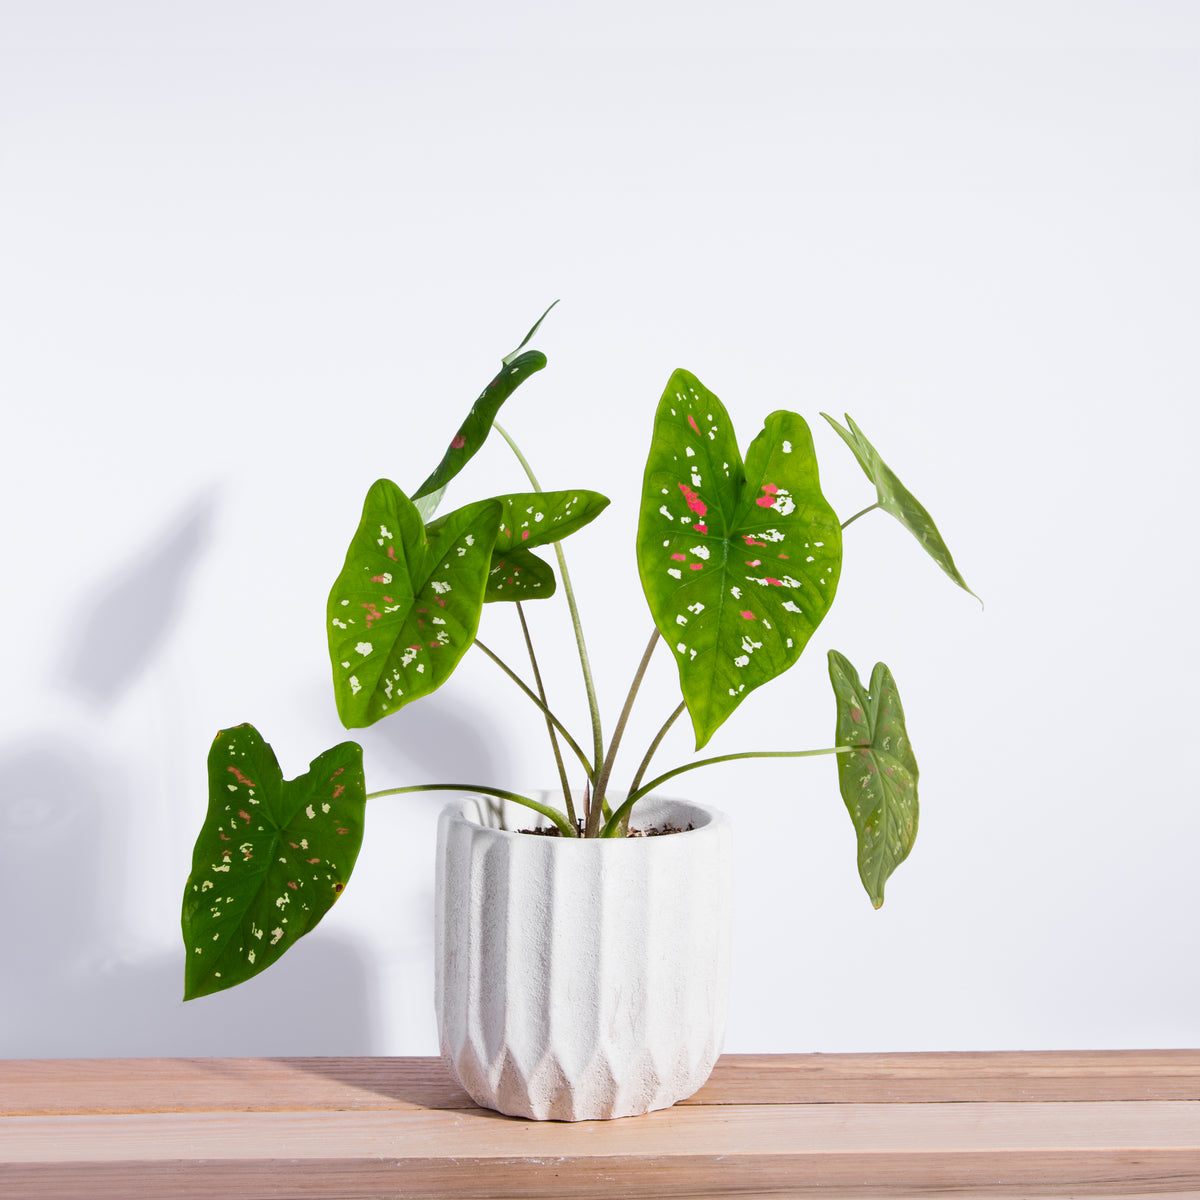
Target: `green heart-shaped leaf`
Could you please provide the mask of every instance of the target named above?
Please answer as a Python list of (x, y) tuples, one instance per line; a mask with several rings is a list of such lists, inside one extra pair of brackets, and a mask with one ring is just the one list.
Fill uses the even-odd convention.
[(329, 645), (339, 717), (348, 728), (367, 726), (443, 684), (472, 643), (476, 633), (501, 510), (498, 500), (482, 500), (447, 515), (428, 536), (414, 505), (395, 484), (385, 478), (372, 485), (365, 502), (361, 521), (348, 550), (345, 563), (330, 593), (327, 611)]
[(676, 658), (699, 749), (748, 693), (793, 665), (832, 603), (841, 567), (841, 533), (838, 518), (821, 493), (811, 434), (803, 418), (786, 410), (772, 413), (742, 462), (731, 420), (718, 398), (685, 370), (672, 375), (659, 405), (644, 478), (637, 543), (640, 578), (656, 624)]
[(879, 507), (891, 514), (915, 536), (922, 546), (947, 575), (959, 586), (977, 599), (977, 595), (969, 588), (955, 564), (952, 556), (929, 513), (891, 470), (849, 415), (845, 414), (848, 430), (827, 414), (821, 414), (850, 448), (867, 476), (876, 487)]
[(859, 875), (875, 909), (883, 905), (885, 883), (897, 866), (908, 856), (916, 837), (919, 811), (917, 791), (918, 769), (905, 726), (902, 705), (889, 669), (881, 662), (873, 668), (869, 690), (864, 689), (855, 669), (843, 655), (831, 649), (828, 656), (830, 677), (837, 701), (836, 746), (862, 747), (851, 754), (838, 754), (839, 786), (857, 835)]
[(261, 972), (320, 921), (345, 887), (357, 858), (363, 834), (365, 794), (361, 747), (351, 742), (342, 743), (314, 759), (307, 774), (285, 782), (275, 755), (251, 724), (219, 731), (208, 755), (209, 801), (206, 819), (196, 841), (182, 908), (182, 929), (186, 949), (185, 1000), (234, 986)]

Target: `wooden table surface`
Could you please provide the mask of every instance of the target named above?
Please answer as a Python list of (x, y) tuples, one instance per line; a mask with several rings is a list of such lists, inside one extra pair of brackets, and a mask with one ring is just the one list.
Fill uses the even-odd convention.
[(903, 1197), (1200, 1196), (1200, 1050), (1148, 1051), (827, 1055), (725, 1055), (701, 1092), (671, 1110), (609, 1122), (535, 1123), (480, 1110), (450, 1081), (440, 1060), (428, 1058), (178, 1059), (0, 1061), (0, 1195), (7, 1199), (203, 1198), (512, 1197)]

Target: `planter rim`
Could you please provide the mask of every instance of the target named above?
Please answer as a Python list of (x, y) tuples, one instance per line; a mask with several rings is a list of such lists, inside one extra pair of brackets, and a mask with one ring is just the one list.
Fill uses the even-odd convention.
[[(695, 828), (657, 837), (592, 838), (555, 836), (539, 837), (539, 844), (559, 846), (600, 844), (642, 846), (689, 835), (708, 834), (730, 823), (726, 812), (712, 806), (688, 800), (651, 794), (638, 801), (634, 807), (632, 825), (636, 828), (665, 819), (683, 809)], [(468, 793), (446, 804), (442, 812), (452, 821), (469, 825), (499, 838), (532, 837), (515, 829), (503, 829), (487, 822), (485, 805), (493, 798), (478, 794)], [(526, 816), (526, 827), (550, 824), (539, 813), (513, 802), (506, 802)], [(562, 792), (537, 790), (531, 797), (551, 804), (556, 798), (561, 802)]]

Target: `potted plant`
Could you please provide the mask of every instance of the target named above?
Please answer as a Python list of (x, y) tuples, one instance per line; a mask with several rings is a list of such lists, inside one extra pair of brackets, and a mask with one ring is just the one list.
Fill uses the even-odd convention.
[[(367, 799), (424, 789), (462, 793), (440, 817), (437, 866), (436, 991), (443, 1056), (477, 1102), (510, 1114), (571, 1119), (626, 1115), (669, 1105), (700, 1087), (721, 1051), (728, 984), (730, 863), (728, 819), (716, 810), (650, 796), (685, 771), (734, 759), (835, 755), (840, 791), (857, 834), (859, 875), (876, 908), (889, 875), (910, 852), (917, 829), (917, 769), (894, 680), (881, 662), (865, 685), (848, 659), (831, 649), (828, 668), (837, 713), (835, 744), (827, 748), (738, 751), (695, 759), (647, 779), (655, 753), (671, 724), (688, 712), (699, 752), (746, 697), (794, 664), (835, 599), (845, 527), (875, 508), (896, 516), (957, 585), (968, 590), (930, 516), (893, 474), (853, 420), (824, 417), (856, 457), (876, 491), (874, 502), (842, 522), (821, 493), (811, 432), (801, 415), (772, 412), (743, 459), (728, 412), (693, 374), (674, 371), (655, 412), (641, 496), (636, 558), (654, 629), (611, 736), (605, 742), (580, 617), (561, 542), (600, 515), (608, 498), (584, 488), (544, 491), (514, 441), (494, 419), (507, 398), (548, 360), (528, 345), (545, 313), (474, 403), (435, 470), (409, 495), (385, 478), (373, 484), (328, 601), (326, 624), (337, 711), (348, 729), (368, 726), (441, 687), (472, 645), (493, 660), (541, 715), (557, 767), (558, 795), (518, 793), (490, 782), (435, 781), (366, 792), (360, 746), (345, 741), (315, 758), (304, 776), (285, 781), (272, 749), (249, 723), (219, 731), (208, 756), (209, 803), (183, 899), (187, 999), (233, 986), (265, 969), (319, 922), (347, 884), (360, 846)], [(523, 603), (553, 595), (560, 585), (570, 610), (592, 724), (590, 748), (567, 731), (546, 697)], [(660, 639), (675, 658), (683, 698), (653, 737), (623, 791), (614, 790), (614, 767), (641, 678)], [(444, 490), (494, 429), (512, 448), (531, 490), (480, 500), (439, 515)], [(529, 648), (531, 683), (478, 638), (482, 609), (491, 603), (511, 605)], [(531, 809), (525, 832), (503, 829), (502, 802)], [(534, 551), (552, 546), (558, 571)]]

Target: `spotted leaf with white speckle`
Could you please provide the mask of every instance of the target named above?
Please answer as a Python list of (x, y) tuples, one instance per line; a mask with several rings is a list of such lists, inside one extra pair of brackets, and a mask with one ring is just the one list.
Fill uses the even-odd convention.
[(502, 553), (493, 553), (484, 599), (485, 603), (504, 601), (522, 601), (548, 598), (556, 593), (557, 581), (551, 565), (530, 551), (514, 548)]
[(885, 883), (897, 866), (908, 856), (916, 837), (919, 813), (917, 792), (918, 768), (906, 730), (902, 705), (889, 669), (882, 663), (875, 664), (868, 689), (864, 689), (856, 670), (842, 654), (831, 649), (828, 656), (830, 677), (837, 701), (836, 745), (861, 747), (851, 754), (838, 754), (839, 786), (857, 835), (859, 876), (875, 908), (883, 905)]
[(499, 531), (493, 551), (485, 602), (547, 598), (555, 593), (556, 582), (552, 566), (531, 552), (531, 548), (559, 542), (594, 520), (610, 503), (607, 497), (593, 491), (575, 489), (551, 492), (521, 493), (498, 497), (503, 507)]
[(340, 718), (348, 728), (365, 727), (443, 684), (475, 639), (502, 506), (494, 499), (467, 505), (444, 517), (428, 534), (414, 505), (395, 484), (385, 478), (373, 484), (364, 503), (363, 514), (329, 598), (326, 619), (336, 701)]
[(245, 724), (218, 732), (208, 756), (209, 802), (206, 818), (196, 842), (182, 906), (182, 930), (186, 950), (185, 999), (192, 999), (239, 984), (265, 969), (321, 920), (346, 886), (364, 836), (365, 792), (361, 747), (350, 741), (331, 748), (312, 762), (308, 772), (291, 781), (284, 780), (274, 752), (252, 725)]
[(795, 662), (832, 603), (842, 562), (839, 520), (821, 492), (811, 433), (802, 416), (783, 410), (772, 412), (742, 461), (731, 420), (719, 399), (686, 370), (673, 373), (659, 405), (643, 483), (637, 545), (640, 576), (656, 624), (675, 656), (699, 749), (751, 691), (779, 675)]

